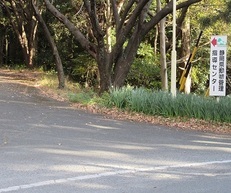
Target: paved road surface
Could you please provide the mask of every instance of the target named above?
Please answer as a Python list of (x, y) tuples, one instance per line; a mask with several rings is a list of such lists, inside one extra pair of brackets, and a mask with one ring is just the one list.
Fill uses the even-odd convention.
[(106, 119), (102, 116), (89, 114), (69, 108), (68, 104), (41, 97), (33, 89), (15, 84), (7, 84), (0, 78), (0, 193), (6, 192), (13, 193), (230, 193), (231, 189), (231, 135), (226, 136), (197, 132), (181, 131), (154, 125)]

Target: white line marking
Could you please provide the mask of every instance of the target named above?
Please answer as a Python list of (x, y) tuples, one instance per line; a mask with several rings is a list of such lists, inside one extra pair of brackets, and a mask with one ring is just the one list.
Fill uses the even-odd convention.
[(210, 165), (217, 164), (222, 164), (231, 163), (231, 160), (224, 160), (220, 161), (202, 162), (196, 163), (192, 163), (176, 165), (168, 166), (162, 166), (146, 168), (138, 168), (123, 170), (119, 170), (115, 171), (107, 172), (96, 174), (80, 176), (70, 178), (66, 178), (54, 180), (43, 181), (35, 183), (28, 184), (16, 186), (9, 187), (1, 189), (0, 188), (0, 193), (16, 191), (24, 189), (28, 189), (45, 186), (54, 185), (58, 184), (71, 182), (75, 181), (79, 181), (93, 179), (104, 177), (113, 176), (124, 174), (134, 173), (145, 172), (150, 172), (160, 170), (165, 170), (173, 168), (177, 168), (194, 167)]

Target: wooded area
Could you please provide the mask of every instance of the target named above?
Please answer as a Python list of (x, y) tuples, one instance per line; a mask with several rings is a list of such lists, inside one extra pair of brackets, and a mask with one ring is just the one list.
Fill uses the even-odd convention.
[[(47, 0), (1, 0), (0, 5), (0, 66), (16, 67), (24, 65), (29, 68), (41, 68), (46, 71), (53, 70), (57, 71), (59, 82), (59, 88), (65, 87), (65, 76), (85, 86), (94, 88), (101, 93), (112, 87), (120, 87), (126, 84), (139, 87), (168, 90), (170, 71), (170, 56), (172, 45), (172, 20), (173, 2), (168, 0), (82, 0), (70, 0), (66, 1), (58, 0), (53, 1)], [(193, 92), (200, 93), (206, 92), (209, 70), (210, 39), (211, 35), (227, 35), (230, 40), (231, 0), (177, 0), (177, 59), (178, 79), (195, 44), (201, 30), (203, 33), (196, 56), (192, 62), (193, 67), (185, 87), (185, 93)], [(227, 84), (231, 85), (231, 74), (228, 70)], [(228, 67), (230, 64), (230, 47), (228, 53)]]

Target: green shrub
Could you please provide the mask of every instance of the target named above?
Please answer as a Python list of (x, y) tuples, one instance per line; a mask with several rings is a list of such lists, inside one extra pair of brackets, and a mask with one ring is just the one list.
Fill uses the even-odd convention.
[(153, 54), (153, 52), (154, 48), (148, 43), (147, 42), (143, 42), (140, 46), (137, 53), (136, 57), (132, 65), (128, 75), (126, 79), (126, 83), (130, 85), (140, 87), (160, 89), (161, 87), (160, 67), (159, 60), (159, 55), (157, 54)]

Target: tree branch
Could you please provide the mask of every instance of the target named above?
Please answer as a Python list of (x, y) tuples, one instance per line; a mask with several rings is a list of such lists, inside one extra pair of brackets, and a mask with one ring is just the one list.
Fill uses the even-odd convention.
[(51, 4), (49, 0), (44, 0), (45, 3), (48, 10), (60, 21), (67, 27), (74, 36), (75, 38), (87, 52), (95, 58), (96, 58), (97, 50), (95, 45), (87, 40), (85, 37), (75, 25), (65, 16), (60, 12)]
[(149, 0), (149, 1), (144, 7), (140, 15), (139, 20), (139, 26), (142, 27), (143, 22), (144, 24), (145, 19), (148, 14), (149, 9), (152, 2), (152, 0)]
[[(122, 50), (119, 48), (123, 47), (123, 45), (127, 39), (129, 34), (132, 30), (132, 28), (136, 28), (136, 27), (135, 23), (139, 21), (136, 19), (138, 19), (143, 9), (147, 4), (150, 0), (142, 0), (141, 2), (140, 0), (136, 7), (132, 13), (131, 17), (128, 19), (128, 23), (127, 21), (125, 26), (125, 23), (124, 18), (126, 18), (127, 17), (122, 18), (120, 24), (118, 31), (116, 33), (117, 37), (116, 38), (116, 46), (115, 46), (113, 51), (114, 53), (114, 57), (117, 58), (120, 53), (117, 51)], [(128, 14), (130, 7), (136, 1), (134, 0), (130, 0), (126, 8), (125, 9)], [(133, 33), (137, 33), (137, 29), (136, 31), (135, 29)]]
[(116, 27), (116, 31), (118, 30), (119, 22), (120, 24), (120, 19), (118, 9), (116, 4), (116, 0), (111, 0), (112, 7), (115, 23)]
[(118, 30), (120, 30), (125, 22), (127, 16), (129, 11), (135, 2), (135, 0), (129, 0), (129, 1), (126, 6), (122, 16), (121, 19), (121, 21), (118, 27)]
[(98, 42), (98, 43), (104, 40), (103, 39), (103, 38), (105, 34), (99, 24), (96, 8), (96, 4), (95, 0), (90, 1), (90, 4), (88, 0), (84, 0), (84, 3), (87, 10), (88, 14), (89, 15), (93, 30), (94, 35), (96, 38)]
[[(165, 17), (169, 14), (172, 13), (173, 9), (173, 1), (170, 1), (167, 5), (152, 18), (151, 21), (147, 22), (144, 26), (144, 28), (142, 32), (142, 36), (145, 36), (155, 25), (159, 23), (159, 21)], [(176, 8), (177, 10), (185, 7), (189, 7), (190, 5), (203, 1), (201, 0), (189, 0), (185, 1), (177, 5)]]
[(31, 2), (35, 15), (37, 19), (40, 23), (44, 31), (46, 37), (51, 47), (53, 53), (53, 57), (54, 57), (57, 70), (58, 74), (59, 86), (59, 88), (64, 88), (65, 86), (65, 81), (63, 67), (61, 59), (56, 45), (54, 40), (51, 35), (49, 30), (42, 16), (41, 15), (39, 10), (37, 6), (34, 1), (35, 0), (31, 0)]

